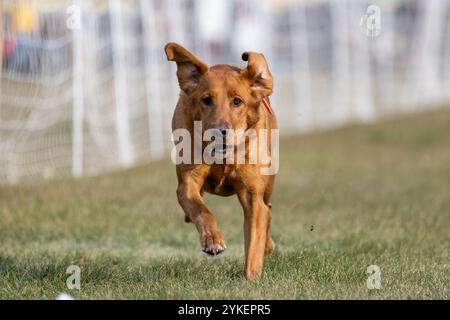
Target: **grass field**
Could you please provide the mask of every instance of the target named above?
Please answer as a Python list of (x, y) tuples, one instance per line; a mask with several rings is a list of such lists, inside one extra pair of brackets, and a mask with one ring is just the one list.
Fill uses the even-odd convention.
[[(217, 218), (229, 248), (221, 258), (211, 258), (201, 254), (197, 232), (193, 225), (184, 223), (184, 216), (175, 198), (176, 181), (173, 165), (167, 160), (120, 173), (75, 181), (48, 182), (38, 186), (0, 187), (0, 298), (54, 298), (60, 292), (66, 292), (79, 299), (130, 298), (159, 299), (186, 298), (222, 299), (227, 298), (319, 299), (332, 298), (351, 299), (450, 299), (450, 112), (441, 110), (368, 126), (354, 126), (332, 131), (281, 140), (281, 164), (273, 201), (272, 235), (277, 245), (275, 252), (266, 260), (264, 274), (256, 283), (243, 280), (243, 215), (237, 199), (207, 196), (207, 202)], [(66, 267), (77, 264), (81, 269), (81, 291), (66, 289)], [(382, 289), (367, 290), (367, 267), (373, 264), (380, 266)]]

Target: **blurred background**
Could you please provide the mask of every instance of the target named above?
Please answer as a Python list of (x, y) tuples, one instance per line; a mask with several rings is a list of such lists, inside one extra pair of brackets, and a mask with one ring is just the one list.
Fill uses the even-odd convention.
[(285, 0), (281, 1), (243, 0), (129, 0), (125, 1), (109, 0), (1, 0), (0, 13), (1, 78), (0, 93), (0, 185), (65, 177), (89, 176), (153, 161), (167, 156), (171, 148), (170, 122), (179, 91), (175, 75), (175, 64), (167, 62), (163, 50), (165, 43), (171, 41), (179, 42), (209, 64), (226, 63), (244, 66), (240, 58), (242, 51), (264, 52), (276, 81), (272, 102), (283, 136), (333, 128), (352, 123), (369, 123), (381, 118), (446, 106), (450, 100), (450, 0), (410, 0), (369, 1), (359, 0)]

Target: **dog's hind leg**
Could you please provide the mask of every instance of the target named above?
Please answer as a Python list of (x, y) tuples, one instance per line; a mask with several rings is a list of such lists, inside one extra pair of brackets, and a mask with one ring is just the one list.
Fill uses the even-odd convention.
[(194, 223), (200, 235), (200, 239), (202, 250), (209, 255), (219, 255), (225, 250), (226, 246), (221, 233), (218, 228), (216, 220), (210, 211), (206, 206), (201, 193), (201, 188), (204, 180), (202, 180), (201, 175), (188, 173), (179, 178), (179, 183), (177, 191), (178, 200), (185, 213), (185, 220), (188, 220)]
[(266, 241), (264, 254), (267, 255), (271, 253), (274, 249), (275, 248), (275, 244), (273, 240), (270, 235), (271, 212), (272, 204), (271, 200), (273, 187), (274, 177), (271, 177), (271, 182), (270, 180), (269, 184), (264, 193), (264, 202), (267, 206), (269, 209), (269, 219), (268, 223)]

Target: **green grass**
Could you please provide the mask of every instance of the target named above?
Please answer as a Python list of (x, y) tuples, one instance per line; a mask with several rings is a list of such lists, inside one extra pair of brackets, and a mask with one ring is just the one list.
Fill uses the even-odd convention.
[[(129, 298), (162, 299), (180, 298), (318, 299), (330, 298), (355, 299), (450, 299), (450, 111), (441, 110), (368, 126), (353, 126), (333, 131), (282, 139), (281, 144), (281, 163), (274, 196), (272, 234), (277, 246), (275, 252), (265, 260), (264, 274), (258, 281), (248, 282), (243, 279), (243, 214), (236, 198), (207, 197), (207, 202), (217, 218), (229, 247), (223, 257), (213, 259), (201, 254), (197, 232), (193, 225), (184, 223), (184, 216), (176, 201), (176, 181), (173, 165), (167, 160), (119, 173), (75, 181), (55, 181), (33, 186), (0, 187), (0, 298), (54, 298), (60, 292), (66, 292), (80, 299)], [(81, 267), (81, 291), (66, 289), (66, 268), (73, 264)], [(368, 290), (366, 268), (374, 263), (381, 268), (382, 290)]]

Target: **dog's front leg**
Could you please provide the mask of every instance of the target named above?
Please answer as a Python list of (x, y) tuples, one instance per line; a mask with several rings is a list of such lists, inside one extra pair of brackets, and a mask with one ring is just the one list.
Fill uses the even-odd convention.
[(185, 174), (179, 181), (179, 185), (177, 191), (178, 200), (185, 213), (185, 214), (189, 221), (194, 223), (200, 235), (200, 239), (202, 250), (209, 255), (217, 255), (221, 253), (225, 250), (226, 246), (221, 233), (218, 228), (216, 220), (205, 204), (204, 200), (201, 194), (201, 189), (204, 180), (198, 175), (192, 174)]
[(263, 261), (267, 239), (267, 234), (270, 221), (270, 213), (269, 209), (263, 200), (263, 195), (257, 192), (251, 192), (247, 190), (238, 194), (241, 203), (244, 209), (244, 229), (245, 251), (245, 277), (250, 280), (252, 280), (260, 276), (262, 272)]

